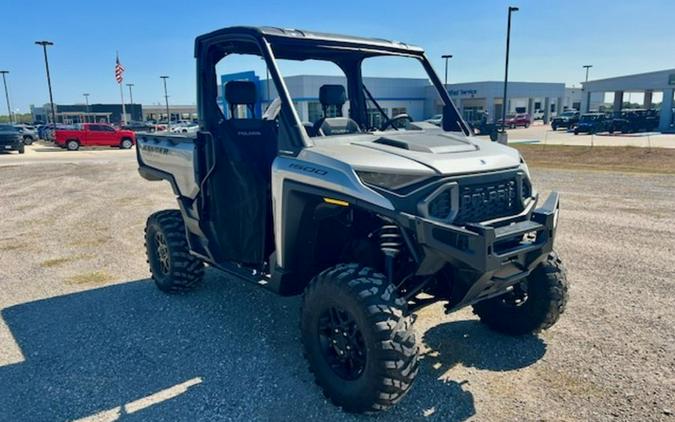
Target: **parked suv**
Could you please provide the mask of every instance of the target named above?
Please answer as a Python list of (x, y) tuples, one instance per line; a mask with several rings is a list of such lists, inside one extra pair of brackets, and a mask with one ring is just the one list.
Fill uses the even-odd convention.
[(24, 145), (30, 145), (38, 139), (37, 130), (34, 126), (23, 124), (15, 124), (14, 126), (18, 129), (21, 134), (23, 141)]
[[(525, 113), (520, 113), (516, 114), (511, 114), (506, 116), (506, 120), (505, 127), (511, 128), (522, 127), (528, 128), (531, 123), (531, 119), (529, 114)], [(497, 124), (500, 128), (503, 120), (499, 119)]]
[(7, 124), (0, 124), (0, 151), (14, 150), (22, 154), (25, 152), (25, 148), (21, 134), (17, 128), (11, 125)]
[(600, 132), (608, 131), (611, 127), (612, 121), (610, 117), (603, 113), (588, 113), (582, 115), (574, 128), (574, 134), (577, 135), (580, 133), (587, 133), (594, 134)]
[[(164, 180), (171, 183), (179, 208), (155, 212), (146, 220), (145, 239), (150, 272), (159, 290), (178, 293), (197, 287), (203, 279), (205, 264), (282, 295), (304, 295), (301, 306), (301, 342), (315, 380), (332, 402), (350, 412), (378, 412), (397, 404), (411, 388), (419, 369), (419, 348), (412, 325), (414, 312), (441, 301), (448, 313), (470, 306), (484, 324), (498, 332), (518, 336), (551, 328), (565, 308), (568, 288), (563, 264), (553, 248), (559, 217), (559, 195), (553, 191), (541, 205), (527, 166), (517, 150), (473, 136), (421, 48), (398, 42), (279, 28), (231, 27), (197, 37), (195, 45), (198, 108), (201, 125), (196, 137), (139, 133), (137, 155), (140, 175), (149, 180)], [(441, 128), (427, 123), (399, 125), (378, 104), (363, 79), (362, 62), (375, 58), (407, 60), (426, 74), (442, 105)], [(310, 129), (302, 124), (275, 60), (311, 60), (325, 61), (345, 70), (346, 84), (324, 84), (316, 92), (323, 112)], [(255, 81), (229, 80), (219, 94), (216, 64), (235, 54), (251, 55), (266, 64), (277, 96), (262, 116), (256, 105), (260, 97)], [(368, 111), (379, 113), (384, 124), (376, 126)], [(218, 105), (222, 94), (228, 103), (224, 110)], [(349, 117), (341, 114), (349, 98)], [(237, 306), (236, 298), (228, 297), (229, 306)]]
[(551, 128), (555, 131), (559, 128), (565, 128), (569, 130), (573, 128), (579, 120), (580, 114), (578, 111), (563, 111), (560, 115), (555, 117), (551, 122)]
[(659, 116), (656, 110), (636, 109), (628, 109), (621, 111), (620, 115), (613, 119), (611, 123), (610, 132), (618, 131), (622, 133), (629, 133), (655, 131), (659, 124)]

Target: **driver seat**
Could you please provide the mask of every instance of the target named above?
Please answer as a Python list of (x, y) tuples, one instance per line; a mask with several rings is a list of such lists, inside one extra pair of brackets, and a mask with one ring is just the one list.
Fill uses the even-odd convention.
[[(336, 84), (327, 84), (321, 86), (319, 92), (319, 99), (322, 106), (323, 116), (314, 123), (313, 132), (313, 136), (326, 136), (346, 134), (360, 133), (361, 131), (357, 123), (349, 117), (343, 117), (342, 113), (342, 109), (347, 100), (345, 89), (342, 85)], [(335, 106), (338, 111), (338, 117), (327, 117), (327, 111), (329, 106)]]

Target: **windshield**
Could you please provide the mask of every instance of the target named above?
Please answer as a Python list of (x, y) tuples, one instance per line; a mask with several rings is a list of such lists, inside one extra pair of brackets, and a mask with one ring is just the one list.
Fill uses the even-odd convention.
[(600, 117), (596, 115), (583, 115), (580, 120), (580, 121), (585, 122), (597, 120)]
[(564, 112), (560, 115), (563, 117), (573, 117), (575, 114), (575, 112)]

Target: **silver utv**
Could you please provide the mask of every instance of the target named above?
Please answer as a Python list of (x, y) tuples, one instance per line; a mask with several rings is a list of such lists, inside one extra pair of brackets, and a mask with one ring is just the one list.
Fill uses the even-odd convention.
[[(187, 291), (200, 283), (206, 265), (236, 275), (284, 295), (303, 294), (301, 331), (305, 353), (319, 385), (334, 403), (353, 413), (385, 410), (400, 401), (412, 385), (418, 371), (418, 351), (411, 315), (423, 307), (441, 301), (449, 312), (471, 305), (482, 321), (495, 331), (515, 335), (534, 333), (552, 326), (566, 307), (567, 285), (563, 264), (553, 250), (559, 210), (558, 194), (553, 192), (540, 206), (527, 166), (516, 150), (473, 136), (420, 48), (398, 42), (275, 28), (232, 27), (196, 38), (197, 94), (201, 130), (193, 137), (139, 134), (137, 153), (140, 173), (145, 179), (170, 181), (180, 209), (159, 211), (148, 218), (146, 240), (151, 273), (159, 288), (168, 292)], [(438, 95), (442, 111), (442, 127), (414, 121), (407, 115), (389, 117), (364, 83), (361, 66), (365, 59), (386, 56), (406, 58), (422, 68)], [(302, 122), (277, 64), (279, 59), (295, 61), (314, 60), (334, 63), (345, 73), (344, 83), (324, 84), (317, 93), (323, 113), (315, 122)], [(261, 57), (269, 74), (267, 89), (277, 96), (264, 112), (260, 109), (260, 85), (250, 80), (230, 80), (218, 91), (216, 64), (230, 55), (251, 55)], [(372, 113), (379, 113), (378, 124), (373, 123)]]

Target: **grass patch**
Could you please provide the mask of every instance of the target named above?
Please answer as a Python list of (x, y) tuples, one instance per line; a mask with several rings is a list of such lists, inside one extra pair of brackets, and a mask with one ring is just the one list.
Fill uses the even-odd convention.
[(25, 248), (25, 245), (20, 243), (11, 243), (13, 244), (0, 245), (0, 251), (9, 251), (20, 250)]
[(113, 277), (109, 274), (105, 272), (101, 271), (93, 271), (95, 272), (84, 273), (69, 277), (65, 281), (69, 284), (99, 284), (108, 282), (113, 280)]
[(538, 145), (514, 145), (522, 154), (530, 167), (537, 167), (567, 169), (646, 173), (668, 174), (675, 175), (675, 149), (661, 148), (621, 147), (601, 147), (554, 145)]
[(74, 255), (67, 257), (55, 258), (46, 260), (40, 263), (40, 267), (45, 268), (49, 268), (58, 266), (67, 263), (76, 261), (81, 259), (90, 257), (91, 256), (81, 255)]

